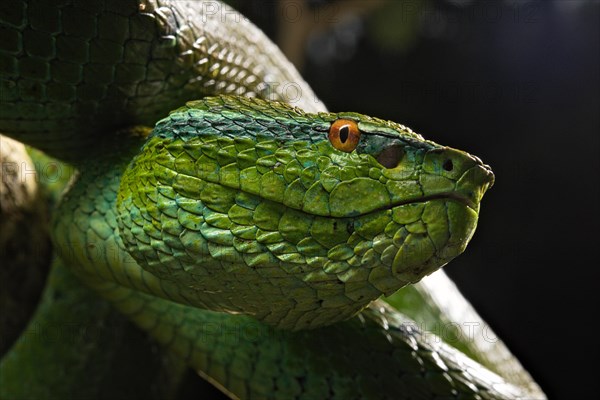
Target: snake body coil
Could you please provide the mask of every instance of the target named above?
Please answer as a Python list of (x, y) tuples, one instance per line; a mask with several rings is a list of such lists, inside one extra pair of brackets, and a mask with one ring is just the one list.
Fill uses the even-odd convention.
[[(85, 282), (158, 341), (184, 358), (196, 371), (234, 398), (539, 398), (544, 395), (515, 361), (517, 377), (496, 375), (446, 344), (428, 342), (407, 318), (375, 299), (424, 278), (462, 252), (474, 232), (482, 196), (493, 182), (493, 173), (476, 157), (426, 140), (402, 125), (354, 113), (328, 113), (286, 59), (260, 31), (229, 8), (216, 15), (210, 7), (225, 7), (216, 2), (106, 1), (83, 3), (66, 1), (51, 7), (49, 3), (18, 1), (14, 9), (1, 8), (0, 19), (5, 38), (0, 45), (3, 96), (1, 100), (0, 129), (11, 136), (76, 164), (80, 172), (53, 215), (52, 238), (60, 257)], [(285, 84), (294, 84), (301, 96), (290, 107)], [(162, 118), (153, 130), (132, 125), (150, 125)], [(169, 110), (200, 97), (168, 115)]]

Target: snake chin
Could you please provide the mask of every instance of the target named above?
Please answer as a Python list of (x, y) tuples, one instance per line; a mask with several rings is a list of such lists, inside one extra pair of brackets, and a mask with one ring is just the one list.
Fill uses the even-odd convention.
[(474, 204), (461, 196), (440, 195), (431, 197), (419, 203), (408, 203), (394, 208), (395, 221), (400, 221), (405, 223), (394, 235), (395, 243), (398, 249), (392, 264), (392, 271), (395, 277), (408, 283), (415, 283), (445, 265), (463, 252), (474, 234), (478, 219), (478, 204)]

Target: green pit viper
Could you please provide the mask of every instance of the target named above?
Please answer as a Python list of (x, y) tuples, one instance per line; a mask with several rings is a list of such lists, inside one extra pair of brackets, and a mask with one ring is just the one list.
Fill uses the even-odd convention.
[[(0, 132), (77, 166), (79, 172), (53, 213), (51, 235), (56, 251), (75, 274), (155, 339), (176, 352), (201, 375), (233, 398), (544, 398), (542, 391), (499, 341), (492, 344), (474, 340), (472, 349), (486, 368), (446, 344), (431, 340), (402, 314), (377, 298), (419, 281), (462, 253), (476, 228), (481, 197), (494, 181), (492, 171), (475, 156), (431, 142), (402, 125), (351, 112), (329, 113), (277, 47), (240, 14), (218, 2), (146, 0), (48, 1), (6, 1), (0, 8), (0, 72), (2, 76)], [(445, 313), (441, 319), (454, 322), (478, 317), (440, 271), (418, 285), (423, 297)], [(252, 327), (252, 340), (229, 341), (227, 335), (205, 335), (209, 326), (221, 331)]]

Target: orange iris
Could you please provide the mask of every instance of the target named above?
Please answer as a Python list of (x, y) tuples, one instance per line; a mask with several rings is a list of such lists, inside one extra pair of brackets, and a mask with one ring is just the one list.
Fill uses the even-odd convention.
[(343, 119), (339, 119), (333, 122), (329, 130), (328, 138), (332, 145), (337, 149), (348, 153), (353, 151), (357, 147), (361, 134), (358, 125), (355, 121)]

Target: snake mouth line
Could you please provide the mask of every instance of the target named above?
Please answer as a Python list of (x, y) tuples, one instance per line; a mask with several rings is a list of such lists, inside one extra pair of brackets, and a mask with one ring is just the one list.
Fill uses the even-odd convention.
[(471, 200), (466, 196), (462, 194), (455, 192), (446, 192), (432, 195), (424, 196), (420, 198), (396, 202), (390, 206), (382, 207), (376, 210), (371, 211), (374, 212), (381, 211), (409, 204), (413, 204), (422, 203), (429, 201), (436, 200), (453, 200), (458, 202), (470, 208), (477, 213), (478, 211), (478, 204)]
[(376, 208), (368, 212), (356, 215), (350, 217), (346, 216), (342, 217), (332, 217), (335, 218), (355, 218), (365, 216), (383, 211), (391, 210), (396, 207), (412, 204), (424, 203), (428, 201), (439, 200), (446, 200), (455, 201), (464, 205), (472, 210), (478, 215), (478, 204), (471, 200), (465, 195), (455, 192), (445, 192), (443, 193), (435, 194), (413, 199), (409, 199), (392, 203), (392, 204)]

